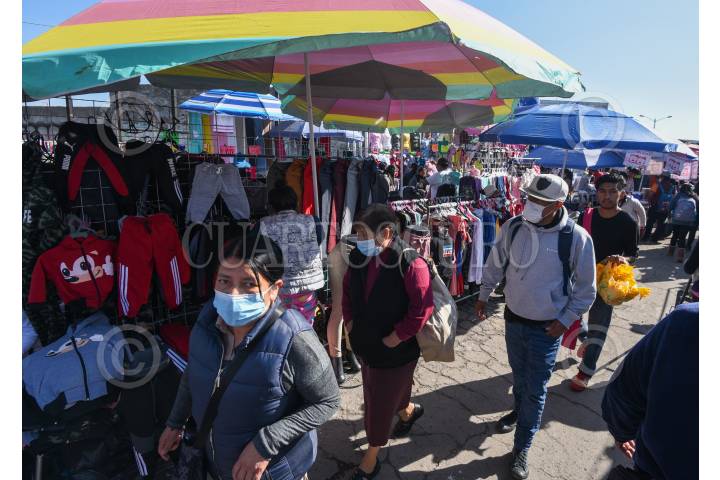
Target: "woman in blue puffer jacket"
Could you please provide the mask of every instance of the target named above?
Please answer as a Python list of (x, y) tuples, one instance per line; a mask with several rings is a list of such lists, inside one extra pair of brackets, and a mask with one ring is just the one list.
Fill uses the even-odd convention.
[(301, 479), (313, 464), (317, 451), (316, 428), (329, 419), (339, 407), (339, 391), (328, 357), (314, 331), (301, 314), (294, 310), (275, 311), (283, 308), (278, 299), (284, 269), (281, 250), (272, 240), (259, 234), (229, 242), (217, 271), (214, 299), (204, 306), (191, 333), (188, 365), (184, 373), (174, 406), (159, 444), (159, 454), (164, 459), (179, 446), (183, 428), (190, 415), (199, 426), (215, 384), (222, 371), (270, 321), (269, 330), (251, 346), (249, 355), (232, 379), (219, 403), (217, 415), (204, 449), (213, 477), (224, 480)]

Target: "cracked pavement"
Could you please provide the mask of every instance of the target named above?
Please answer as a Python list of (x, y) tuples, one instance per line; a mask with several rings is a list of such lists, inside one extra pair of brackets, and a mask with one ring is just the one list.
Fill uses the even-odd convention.
[[(412, 401), (423, 404), (426, 413), (415, 425), (409, 437), (390, 441), (380, 454), (382, 469), (377, 479), (444, 480), (509, 479), (509, 464), (514, 434), (499, 434), (494, 432), (494, 423), (511, 409), (511, 373), (507, 359), (504, 337), (503, 304), (491, 297), (489, 308), (492, 315), (483, 323), (475, 323), (473, 299), (458, 303), (460, 316), (456, 341), (456, 360), (452, 363), (424, 363), (421, 359), (416, 370)], [(573, 393), (566, 384), (577, 372), (578, 361), (566, 348), (560, 347), (555, 371), (550, 381), (541, 428), (534, 440), (529, 457), (531, 479), (604, 479), (612, 466), (629, 462), (617, 452), (601, 415), (601, 404), (604, 387), (628, 350), (673, 307), (678, 289), (684, 287), (687, 280), (680, 263), (665, 255), (668, 241), (659, 244), (642, 245), (636, 271), (638, 282), (653, 289), (650, 296), (615, 308), (608, 338), (598, 363), (598, 372), (584, 393)], [(314, 480), (344, 480), (350, 478), (367, 445), (363, 426), (361, 378), (358, 374), (349, 376), (341, 388), (342, 404), (336, 416), (320, 428), (318, 459), (308, 475)]]

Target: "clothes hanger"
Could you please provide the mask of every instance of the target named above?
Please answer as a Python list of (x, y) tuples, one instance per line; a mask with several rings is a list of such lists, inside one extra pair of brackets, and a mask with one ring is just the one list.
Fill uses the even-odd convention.
[(65, 216), (65, 221), (69, 229), (70, 236), (74, 239), (81, 238), (87, 238), (89, 234), (96, 235), (96, 232), (83, 220), (75, 214), (70, 214)]

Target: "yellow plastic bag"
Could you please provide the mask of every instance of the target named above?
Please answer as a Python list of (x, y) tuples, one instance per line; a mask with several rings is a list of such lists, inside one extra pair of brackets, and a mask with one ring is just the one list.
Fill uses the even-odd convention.
[(630, 265), (620, 264), (606, 260), (596, 265), (597, 287), (598, 293), (605, 302), (609, 305), (618, 305), (631, 300), (637, 297), (644, 298), (650, 294), (650, 288), (638, 287), (634, 278), (634, 268)]

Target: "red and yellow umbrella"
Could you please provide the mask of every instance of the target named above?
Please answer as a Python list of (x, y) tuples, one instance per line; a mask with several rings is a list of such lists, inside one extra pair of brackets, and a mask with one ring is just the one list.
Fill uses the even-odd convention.
[[(82, 12), (24, 45), (23, 52), (23, 90), (34, 98), (55, 96), (145, 75), (156, 85), (177, 87), (220, 88), (266, 92), (271, 84), (280, 95), (301, 93), (305, 76), (304, 53), (308, 53), (309, 69), (314, 90), (319, 97), (383, 99), (388, 92), (392, 98), (454, 100), (489, 98), (495, 90), (497, 98), (515, 98), (523, 96), (568, 96), (583, 89), (576, 70), (504, 24), (460, 0), (249, 0), (245, 1), (139, 0), (105, 0)], [(354, 78), (358, 72), (365, 73), (364, 88), (361, 76), (354, 85), (331, 83)], [(368, 88), (379, 84), (385, 89)]]

